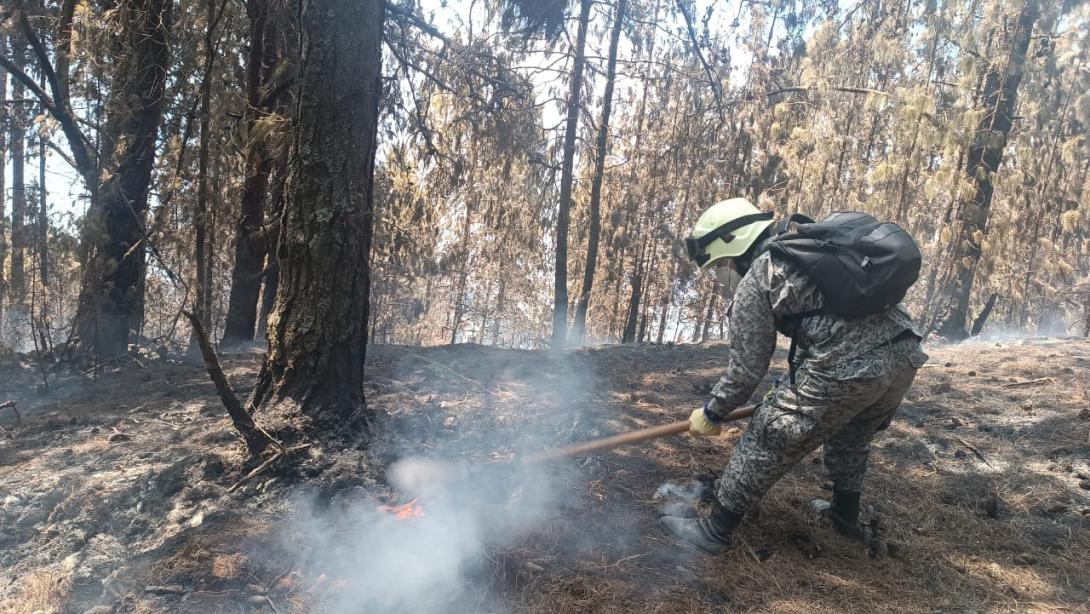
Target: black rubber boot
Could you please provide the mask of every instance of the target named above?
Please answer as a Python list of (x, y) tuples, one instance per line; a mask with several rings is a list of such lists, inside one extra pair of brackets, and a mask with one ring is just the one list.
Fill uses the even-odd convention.
[(709, 554), (719, 554), (728, 546), (731, 533), (743, 519), (743, 514), (727, 510), (718, 501), (714, 501), (709, 516), (705, 518), (684, 518), (672, 516), (665, 516), (660, 519), (661, 524), (672, 534), (680, 540), (694, 546)]
[(859, 522), (860, 504), (860, 492), (834, 489), (832, 501), (829, 512), (833, 527), (843, 535), (857, 539), (864, 539), (864, 532)]
[(811, 507), (824, 518), (830, 521), (835, 530), (850, 538), (869, 543), (875, 539), (874, 529), (864, 526), (859, 522), (860, 508), (860, 492), (840, 490), (834, 488), (832, 502), (824, 499), (816, 499), (811, 502)]

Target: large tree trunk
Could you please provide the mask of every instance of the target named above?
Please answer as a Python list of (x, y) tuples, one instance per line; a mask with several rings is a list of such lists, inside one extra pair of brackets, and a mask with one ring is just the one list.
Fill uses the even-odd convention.
[(581, 6), (576, 40), (572, 51), (574, 55), (572, 72), (570, 76), (565, 135), (561, 173), (561, 183), (556, 235), (553, 325), (551, 346), (555, 349), (563, 348), (566, 343), (568, 302), (567, 276), (569, 219), (572, 200), (573, 170), (585, 62), (585, 45), (592, 0), (581, 0)]
[(235, 256), (223, 343), (229, 345), (254, 340), (258, 318), (258, 301), (261, 290), (266, 253), (270, 253), (271, 260), (269, 233), (261, 230), (265, 222), (271, 174), (274, 166), (274, 156), (267, 139), (255, 137), (259, 122), (267, 120), (280, 106), (283, 94), (267, 91), (277, 68), (278, 53), (276, 34), (267, 0), (247, 0), (246, 8), (250, 21), (250, 43), (246, 71), (247, 111), (245, 115), (246, 133), (252, 137), (245, 147), (245, 176), (242, 187), (240, 216), (236, 226)]
[(379, 101), (381, 97), (381, 42), (384, 14), (383, 0), (305, 0), (298, 9), (301, 56), (295, 131), (279, 245), (280, 287), (269, 323), (269, 350), (250, 402), (252, 409), (277, 409), (305, 420), (298, 426), (326, 428), (364, 427), (365, 403), (363, 381), (369, 302), (369, 251), (372, 234), (372, 198)]
[(156, 138), (162, 112), (165, 79), (170, 63), (169, 38), (174, 0), (126, 0), (117, 6), (121, 29), (118, 44), (118, 55), (107, 113), (107, 148), (102, 157), (101, 183), (85, 224), (85, 240), (88, 256), (81, 289), (79, 331), (86, 348), (101, 359), (114, 357), (126, 352), (130, 330), (139, 327), (143, 311), (145, 260), (145, 218), (148, 202), (148, 188), (154, 160)]
[(619, 41), (628, 0), (618, 0), (610, 42), (605, 89), (603, 96), (603, 104), (597, 139), (597, 153), (591, 191), (589, 211), (589, 234), (586, 260), (581, 293), (578, 298), (572, 335), (573, 342), (577, 345), (582, 345), (586, 329), (586, 319), (595, 276), (600, 235), (600, 202), (608, 142), (609, 126), (616, 73), (616, 67)]
[(958, 214), (960, 230), (951, 255), (953, 271), (950, 277), (951, 284), (945, 291), (950, 305), (938, 332), (944, 337), (961, 340), (967, 336), (966, 323), (974, 277), (982, 252), (982, 243), (986, 233), (996, 174), (1001, 164), (1007, 139), (1012, 127), (1018, 92), (1032, 31), (1039, 14), (1037, 0), (1027, 0), (1018, 17), (1017, 23), (1011, 35), (1011, 46), (1005, 66), (992, 65), (985, 78), (984, 101), (986, 112), (979, 125), (967, 159), (966, 172), (975, 185), (972, 200), (964, 203)]

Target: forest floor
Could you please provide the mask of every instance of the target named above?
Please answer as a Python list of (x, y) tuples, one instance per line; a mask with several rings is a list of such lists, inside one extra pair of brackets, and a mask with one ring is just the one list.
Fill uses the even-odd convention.
[[(54, 380), (46, 393), (31, 365), (4, 361), (0, 400), (15, 399), (23, 420), (0, 410), (0, 612), (422, 612), (985, 611), (1088, 611), (1090, 581), (1090, 340), (1029, 339), (974, 342), (927, 348), (930, 357), (896, 420), (876, 441), (865, 492), (866, 516), (878, 519), (884, 545), (874, 553), (832, 532), (808, 507), (809, 500), (826, 494), (819, 452), (808, 457), (785, 477), (740, 528), (728, 553), (711, 558), (675, 544), (656, 523), (663, 507), (679, 502), (655, 496), (664, 483), (689, 484), (695, 474), (721, 470), (740, 432), (733, 429), (717, 439), (696, 440), (686, 435), (635, 445), (519, 476), (488, 496), (420, 498), (424, 516), (399, 521), (375, 507), (407, 501), (385, 481), (385, 466), (408, 454), (500, 464), (515, 453), (683, 419), (703, 400), (722, 367), (724, 344), (612, 346), (558, 355), (466, 345), (432, 348), (370, 347), (367, 394), (374, 415), (371, 445), (347, 450), (314, 445), (231, 490), (250, 469), (203, 368), (167, 360), (142, 359), (106, 370), (94, 381), (79, 375)], [(254, 353), (225, 356), (225, 370), (243, 395), (252, 386), (261, 357)]]

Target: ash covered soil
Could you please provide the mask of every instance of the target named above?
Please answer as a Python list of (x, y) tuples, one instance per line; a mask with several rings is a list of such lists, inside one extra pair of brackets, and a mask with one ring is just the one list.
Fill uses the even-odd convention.
[[(406, 502), (384, 479), (386, 466), (408, 454), (500, 464), (520, 450), (554, 446), (682, 419), (705, 398), (723, 362), (726, 345), (614, 346), (556, 355), (464, 345), (424, 349), (382, 346), (369, 348), (368, 397), (373, 414), (371, 445), (348, 449), (314, 445), (238, 485), (255, 464), (247, 462), (203, 368), (170, 361), (139, 361), (109, 369), (94, 382), (79, 376), (56, 377), (45, 395), (31, 365), (3, 366), (0, 400), (15, 399), (23, 422), (0, 410), (0, 612), (262, 612), (485, 611), (572, 612), (835, 611), (1088, 611), (1090, 596), (1090, 340), (1026, 339), (927, 347), (931, 357), (892, 426), (876, 440), (865, 492), (866, 515), (881, 527), (882, 546), (874, 553), (830, 531), (807, 505), (827, 492), (818, 451), (789, 473), (738, 530), (731, 551), (715, 559), (673, 544), (656, 523), (664, 502), (654, 495), (664, 482), (686, 485), (698, 473), (721, 470), (740, 430), (709, 441), (680, 436), (614, 450), (543, 470), (553, 492), (533, 520), (500, 538), (482, 537), (408, 585), (424, 597), (400, 595), (382, 603), (367, 600), (385, 556), (434, 562), (442, 554), (407, 536), (404, 549), (369, 559), (322, 556), (340, 542), (369, 550), (353, 521), (372, 517), (343, 515), (316, 534), (294, 523), (302, 504), (318, 517), (333, 510)], [(261, 358), (257, 355), (225, 356), (224, 369), (243, 395), (252, 386)], [(381, 515), (383, 549), (397, 531), (414, 532), (412, 522)], [(505, 503), (474, 507), (503, 523)], [(536, 484), (507, 484), (515, 498)]]

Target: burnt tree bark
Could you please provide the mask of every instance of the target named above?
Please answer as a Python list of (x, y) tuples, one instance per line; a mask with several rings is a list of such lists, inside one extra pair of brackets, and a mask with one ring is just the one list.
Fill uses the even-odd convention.
[(591, 190), (589, 213), (589, 231), (587, 253), (581, 292), (577, 300), (572, 339), (576, 345), (582, 345), (586, 329), (586, 319), (596, 271), (598, 251), (601, 231), (601, 196), (608, 142), (609, 126), (616, 73), (616, 67), (619, 41), (628, 0), (618, 0), (611, 34), (601, 120), (598, 127), (596, 160)]
[(275, 76), (280, 68), (277, 33), (268, 0), (246, 0), (246, 9), (250, 22), (249, 36), (250, 42), (245, 75), (246, 82), (247, 108), (244, 119), (250, 140), (245, 146), (245, 175), (242, 188), (240, 216), (236, 225), (232, 279), (223, 340), (225, 346), (253, 340), (258, 332), (258, 302), (264, 277), (270, 301), (275, 294), (275, 283), (270, 287), (265, 261), (268, 254), (271, 267), (275, 261), (274, 247), (268, 239), (269, 234), (261, 229), (265, 223), (271, 174), (276, 163), (267, 138), (258, 135), (258, 122), (266, 121), (282, 107), (282, 100), (286, 95)]
[(981, 312), (974, 321), (970, 332), (970, 336), (975, 336), (981, 333), (989, 317), (993, 310), (999, 295), (996, 293), (992, 293)]
[(381, 97), (381, 39), (384, 15), (383, 0), (303, 0), (298, 8), (301, 53), (294, 137), (278, 249), (280, 285), (268, 326), (269, 349), (250, 402), (251, 409), (275, 409), (303, 420), (298, 426), (353, 430), (366, 427), (363, 375), (367, 336), (369, 289), (369, 251), (373, 225), (372, 212), (373, 183), (379, 102)]
[(138, 328), (143, 312), (146, 237), (144, 225), (148, 202), (148, 189), (154, 160), (156, 137), (162, 113), (165, 80), (170, 61), (169, 39), (174, 0), (124, 0), (116, 8), (121, 27), (118, 43), (118, 57), (113, 76), (113, 86), (107, 108), (106, 143), (102, 156), (101, 181), (85, 222), (84, 241), (88, 257), (80, 291), (79, 331), (83, 346), (100, 359), (114, 357), (126, 352), (130, 330)]
[(986, 73), (983, 99), (986, 112), (981, 120), (967, 157), (966, 172), (975, 186), (972, 199), (964, 203), (958, 214), (959, 233), (951, 253), (952, 269), (945, 291), (949, 304), (943, 321), (938, 327), (938, 333), (946, 338), (961, 339), (967, 337), (966, 323), (975, 273), (982, 254), (982, 243), (986, 233), (996, 174), (1002, 162), (1005, 147), (1013, 124), (1018, 92), (1034, 25), (1039, 15), (1038, 0), (1027, 0), (1010, 35), (1010, 48), (1005, 65), (993, 64)]
[(553, 324), (551, 346), (555, 349), (563, 348), (566, 344), (568, 304), (567, 271), (568, 259), (568, 236), (572, 199), (573, 171), (577, 132), (580, 112), (585, 60), (585, 47), (592, 0), (581, 0), (577, 34), (573, 50), (573, 66), (569, 84), (569, 90), (561, 172), (561, 182), (556, 234)]

